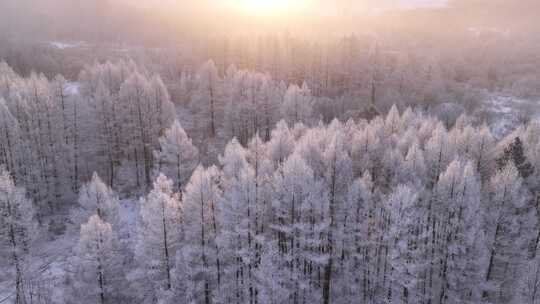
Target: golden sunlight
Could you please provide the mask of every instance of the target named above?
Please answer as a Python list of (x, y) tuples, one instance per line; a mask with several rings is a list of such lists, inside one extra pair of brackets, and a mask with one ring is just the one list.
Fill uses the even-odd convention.
[(230, 3), (233, 8), (242, 12), (250, 15), (254, 15), (265, 16), (286, 14), (298, 12), (304, 9), (308, 8), (308, 0), (230, 0)]

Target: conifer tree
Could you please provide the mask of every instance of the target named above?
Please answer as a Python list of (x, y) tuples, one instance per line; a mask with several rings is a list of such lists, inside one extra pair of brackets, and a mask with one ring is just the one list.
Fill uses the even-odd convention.
[(7, 258), (0, 263), (7, 262), (7, 269), (5, 278), (9, 278), (14, 289), (15, 303), (26, 303), (25, 280), (28, 268), (27, 259), (32, 241), (36, 238), (37, 228), (34, 216), (35, 215), (33, 203), (26, 196), (24, 189), (16, 186), (9, 172), (0, 167), (0, 253)]
[(71, 289), (66, 297), (67, 303), (97, 303), (104, 304), (117, 302), (121, 300), (126, 287), (123, 272), (122, 257), (118, 249), (118, 240), (112, 226), (104, 221), (97, 215), (93, 215), (89, 219), (87, 223), (81, 225), (80, 236), (75, 252), (75, 255), (71, 262), (72, 266)]
[(175, 120), (170, 128), (166, 130), (163, 136), (159, 139), (160, 147), (154, 154), (157, 161), (158, 171), (166, 175), (174, 181), (174, 189), (179, 192), (182, 191), (197, 164), (198, 158), (198, 151), (178, 121), (179, 120)]
[(176, 253), (180, 249), (183, 232), (181, 218), (182, 212), (178, 194), (173, 192), (172, 182), (161, 174), (154, 183), (152, 191), (144, 198), (140, 199), (140, 224), (138, 228), (137, 241), (135, 251), (135, 256), (139, 266), (136, 273), (139, 278), (138, 285), (148, 291), (150, 299), (163, 297), (162, 293), (169, 292), (172, 287), (172, 276)]

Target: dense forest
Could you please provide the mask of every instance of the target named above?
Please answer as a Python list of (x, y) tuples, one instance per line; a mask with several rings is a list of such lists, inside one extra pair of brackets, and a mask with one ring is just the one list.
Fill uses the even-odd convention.
[[(343, 98), (315, 97), (306, 83), (301, 86), (273, 81), (269, 75), (229, 67), (222, 77), (212, 60), (204, 64), (193, 74), (184, 73), (178, 88), (191, 102), (179, 107), (173, 103), (161, 77), (130, 61), (89, 65), (81, 72), (77, 83), (33, 73), (27, 77), (18, 76), (5, 62), (0, 65), (1, 92), (0, 161), (2, 165), (0, 201), (4, 281), (13, 286), (15, 303), (481, 303), (537, 303), (540, 269), (537, 255), (540, 232), (538, 201), (540, 194), (540, 124), (532, 121), (498, 140), (485, 123), (465, 114), (450, 122), (441, 120), (422, 108), (405, 108), (400, 112), (395, 105), (383, 116), (376, 111), (343, 115), (357, 108)], [(51, 282), (39, 280), (39, 249), (52, 238), (67, 243), (61, 278)], [(186, 133), (181, 121), (187, 121), (193, 133)], [(126, 215), (126, 205), (136, 211)]]

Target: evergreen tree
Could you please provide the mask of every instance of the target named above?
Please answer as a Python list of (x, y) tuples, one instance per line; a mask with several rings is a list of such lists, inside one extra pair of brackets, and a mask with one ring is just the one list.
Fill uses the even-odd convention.
[(504, 168), (510, 161), (512, 162), (519, 172), (520, 176), (525, 179), (529, 177), (534, 171), (534, 167), (530, 163), (525, 155), (523, 144), (520, 137), (516, 137), (512, 143), (505, 149), (503, 155), (496, 161), (500, 169)]

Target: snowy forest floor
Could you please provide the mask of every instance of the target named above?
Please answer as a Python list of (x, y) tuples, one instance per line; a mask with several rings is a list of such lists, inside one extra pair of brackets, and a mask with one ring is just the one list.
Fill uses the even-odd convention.
[(523, 116), (532, 121), (540, 121), (540, 101), (534, 100), (523, 99), (511, 96), (501, 95), (494, 95), (487, 99), (486, 100), (483, 106), (485, 113), (487, 113), (487, 120), (493, 133), (499, 138), (501, 138), (510, 133), (518, 126), (523, 123)]

